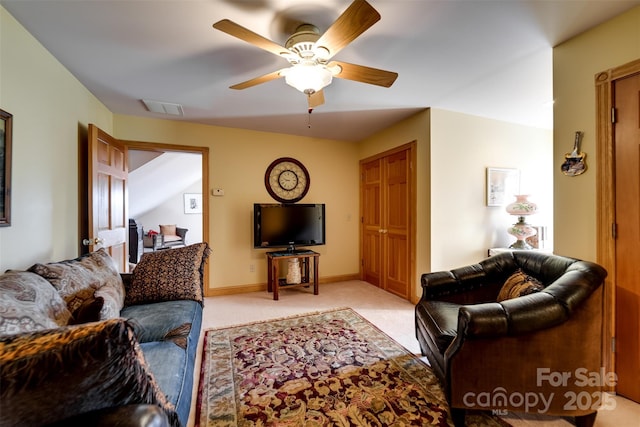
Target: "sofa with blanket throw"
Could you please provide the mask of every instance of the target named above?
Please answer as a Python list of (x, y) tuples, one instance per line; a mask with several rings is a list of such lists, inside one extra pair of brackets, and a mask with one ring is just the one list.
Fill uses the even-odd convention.
[(203, 293), (203, 268), (210, 251), (206, 242), (172, 250), (145, 254), (132, 273), (119, 274), (114, 261), (103, 248), (72, 260), (33, 265), (25, 271), (9, 270), (0, 277), (0, 426), (86, 425), (157, 426), (184, 426), (187, 422), (191, 406), (195, 360), (202, 319)]
[[(422, 274), (421, 281), (423, 294), (415, 309), (415, 323), (416, 333), (422, 352), (443, 384), (456, 426), (464, 424), (464, 409), (510, 411), (574, 417), (577, 425), (593, 425), (599, 404), (607, 405), (602, 382), (585, 380), (601, 373), (602, 361), (603, 283), (607, 273), (601, 266), (590, 262), (531, 251), (514, 251), (497, 255), (475, 264), (452, 270)], [(582, 397), (589, 395), (589, 405)]]

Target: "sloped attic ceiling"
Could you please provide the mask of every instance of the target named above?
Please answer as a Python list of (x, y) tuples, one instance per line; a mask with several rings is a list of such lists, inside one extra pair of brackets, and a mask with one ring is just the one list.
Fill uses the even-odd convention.
[(183, 193), (185, 188), (188, 188), (202, 179), (201, 173), (202, 167), (202, 158), (200, 154), (186, 153), (166, 152), (139, 166), (129, 173), (129, 217), (137, 218), (153, 210), (177, 194)]

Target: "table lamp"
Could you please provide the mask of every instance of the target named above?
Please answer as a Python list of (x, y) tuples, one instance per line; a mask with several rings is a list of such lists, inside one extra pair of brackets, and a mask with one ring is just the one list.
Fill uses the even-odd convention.
[(508, 247), (511, 249), (525, 249), (523, 250), (534, 249), (531, 245), (526, 242), (527, 238), (535, 235), (537, 231), (535, 228), (526, 223), (525, 218), (527, 216), (535, 214), (537, 210), (537, 205), (534, 203), (528, 200), (529, 195), (515, 195), (516, 200), (506, 206), (506, 211), (510, 214), (518, 217), (518, 221), (508, 228), (507, 232), (518, 239)]

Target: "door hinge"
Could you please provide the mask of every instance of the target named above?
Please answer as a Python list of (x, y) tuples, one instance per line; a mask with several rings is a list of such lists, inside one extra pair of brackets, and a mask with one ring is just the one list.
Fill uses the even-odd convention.
[(614, 240), (617, 239), (617, 224), (613, 222), (611, 230), (612, 234), (612, 237)]
[(611, 352), (614, 353), (616, 352), (616, 339), (617, 338), (613, 337), (611, 339)]
[(617, 119), (616, 114), (616, 108), (612, 108), (611, 113), (611, 121), (612, 123), (616, 123)]

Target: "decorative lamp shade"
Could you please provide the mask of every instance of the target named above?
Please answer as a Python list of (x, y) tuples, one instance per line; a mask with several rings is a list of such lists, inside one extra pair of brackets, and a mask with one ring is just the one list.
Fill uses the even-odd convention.
[(528, 200), (529, 195), (515, 195), (516, 201), (511, 203), (506, 206), (506, 211), (510, 214), (518, 217), (518, 222), (509, 227), (507, 232), (518, 239), (509, 247), (513, 249), (533, 249), (526, 241), (527, 238), (533, 236), (537, 233), (536, 229), (525, 222), (525, 216), (535, 214), (537, 210), (537, 205), (534, 203)]
[(506, 210), (509, 214), (519, 216), (523, 216), (535, 214), (537, 210), (537, 205), (534, 203), (528, 200), (529, 195), (515, 195), (516, 201), (511, 203), (506, 206)]
[(310, 95), (322, 89), (331, 83), (333, 75), (331, 71), (326, 66), (309, 64), (302, 62), (304, 63), (297, 64), (283, 71), (285, 78), (287, 84), (306, 94)]
[(537, 233), (536, 229), (525, 223), (520, 221), (508, 228), (508, 233), (513, 236), (520, 240), (524, 240), (529, 237), (533, 236)]

